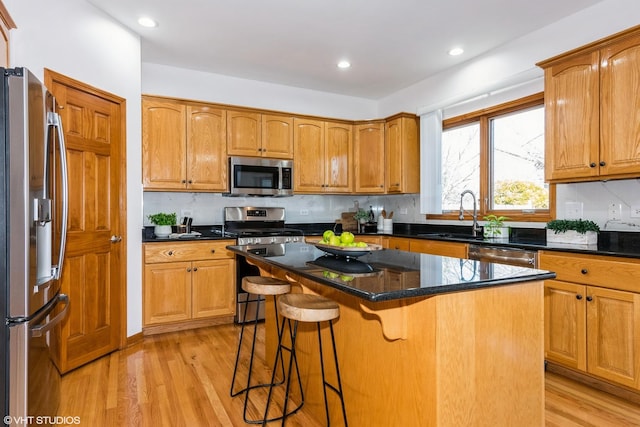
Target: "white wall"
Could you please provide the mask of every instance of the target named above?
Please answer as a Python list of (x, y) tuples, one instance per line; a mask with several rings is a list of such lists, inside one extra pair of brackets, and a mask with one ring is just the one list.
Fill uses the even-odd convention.
[(218, 103), (318, 116), (354, 120), (363, 120), (379, 118), (376, 114), (377, 103), (371, 100), (292, 87), (275, 84), (243, 79), (156, 64), (142, 63), (142, 92), (148, 94), (167, 96)]
[(12, 31), (10, 44), (11, 66), (26, 66), (43, 81), (45, 67), (126, 99), (126, 152), (128, 165), (126, 178), (128, 183), (127, 198), (127, 279), (128, 319), (127, 332), (129, 336), (141, 331), (142, 320), (141, 313), (141, 250), (142, 202), (140, 141), (141, 129), (140, 106), (140, 42), (139, 37), (121, 26), (83, 0), (3, 0), (18, 28)]

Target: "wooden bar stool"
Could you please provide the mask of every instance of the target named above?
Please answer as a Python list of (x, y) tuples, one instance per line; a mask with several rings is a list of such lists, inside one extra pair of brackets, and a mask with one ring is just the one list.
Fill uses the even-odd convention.
[[(247, 318), (247, 310), (250, 303), (260, 301), (259, 295), (269, 295), (274, 296), (274, 301), (276, 325), (277, 330), (280, 331), (279, 324), (278, 308), (275, 299), (275, 295), (282, 295), (290, 292), (291, 286), (288, 282), (269, 277), (257, 276), (247, 276), (242, 279), (242, 289), (250, 294), (245, 303), (244, 310), (244, 320), (239, 337), (235, 363), (230, 392), (231, 398), (246, 392), (243, 410), (243, 417), (245, 422), (252, 424), (259, 424), (264, 421), (261, 419), (252, 420), (247, 418), (247, 404), (249, 400), (249, 393), (253, 388), (272, 386), (275, 379), (275, 371), (272, 377), (272, 383), (262, 383), (251, 385), (251, 379), (255, 350), (257, 326), (259, 321), (259, 314), (257, 308), (255, 317), (252, 321), (254, 325), (246, 387), (234, 392), (239, 362), (241, 355), (241, 351)], [(282, 381), (275, 385), (284, 383), (284, 362), (281, 354), (280, 356), (279, 363), (282, 374)], [(275, 360), (274, 369), (278, 368), (278, 359)], [(252, 294), (256, 298), (251, 298)]]
[[(299, 322), (315, 322), (317, 327), (325, 409), (327, 425), (331, 425), (327, 397), (327, 387), (335, 392), (340, 398), (345, 427), (347, 424), (347, 419), (340, 375), (332, 320), (338, 318), (340, 314), (339, 305), (333, 300), (317, 295), (290, 293), (278, 297), (277, 304), (280, 315), (284, 317), (279, 334), (279, 340), (275, 363), (264, 416), (263, 427), (269, 420), (267, 419), (275, 377), (275, 370), (278, 359), (282, 354), (282, 350), (287, 348), (282, 345), (285, 323), (289, 324), (289, 330), (291, 337), (291, 356), (289, 361), (285, 394), (282, 412), (282, 425), (284, 426), (286, 417), (294, 412), (287, 413), (287, 408), (290, 388), (292, 365), (295, 361), (297, 370), (296, 347), (296, 336)], [(321, 332), (321, 323), (325, 321), (329, 322), (337, 381), (337, 387), (327, 382), (325, 372)], [(298, 384), (301, 386), (298, 372)], [(290, 326), (293, 319), (293, 327)], [(300, 407), (304, 401), (303, 397)], [(300, 391), (302, 396), (302, 387)]]

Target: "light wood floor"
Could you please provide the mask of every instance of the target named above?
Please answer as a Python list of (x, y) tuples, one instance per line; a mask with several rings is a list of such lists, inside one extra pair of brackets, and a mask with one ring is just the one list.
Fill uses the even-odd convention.
[[(225, 426), (245, 426), (242, 416), (243, 397), (230, 398), (229, 393), (239, 329), (237, 325), (224, 325), (147, 337), (142, 343), (104, 357), (64, 376), (62, 382), (62, 400), (59, 415), (79, 417), (82, 426), (100, 427), (129, 426), (170, 426), (174, 427)], [(640, 426), (640, 408), (636, 405), (605, 393), (600, 392), (551, 373), (546, 373), (546, 426), (553, 427), (587, 426), (602, 427)], [(266, 401), (266, 391), (256, 390), (249, 400), (259, 407), (248, 406), (250, 417), (259, 417)], [(288, 419), (286, 425), (312, 427), (321, 425), (309, 418), (303, 410)], [(270, 373), (263, 360), (263, 353), (259, 352), (256, 373), (256, 379), (268, 380)], [(263, 328), (259, 327), (259, 339), (263, 341)], [(241, 371), (246, 372), (247, 366), (243, 364)]]

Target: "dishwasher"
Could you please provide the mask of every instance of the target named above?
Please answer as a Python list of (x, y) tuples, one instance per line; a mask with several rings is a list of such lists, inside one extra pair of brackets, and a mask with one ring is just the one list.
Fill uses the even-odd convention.
[(517, 248), (498, 246), (470, 244), (468, 252), (468, 258), (474, 260), (524, 267), (537, 268), (538, 262), (538, 258), (537, 251)]

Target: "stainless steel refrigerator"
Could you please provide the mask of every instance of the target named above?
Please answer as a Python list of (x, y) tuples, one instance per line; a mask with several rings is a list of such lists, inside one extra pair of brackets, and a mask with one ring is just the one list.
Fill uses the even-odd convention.
[(68, 297), (60, 292), (60, 281), (64, 259), (68, 212), (67, 168), (63, 134), (59, 116), (54, 110), (55, 100), (44, 85), (26, 68), (0, 69), (4, 78), (0, 90), (0, 161), (2, 165), (0, 172), (0, 316), (5, 322), (0, 328), (2, 345), (0, 349), (0, 395), (3, 408), (3, 423), (10, 425), (54, 424), (60, 399), (60, 376), (52, 361), (49, 349), (49, 335), (57, 324), (65, 319), (69, 305)]

